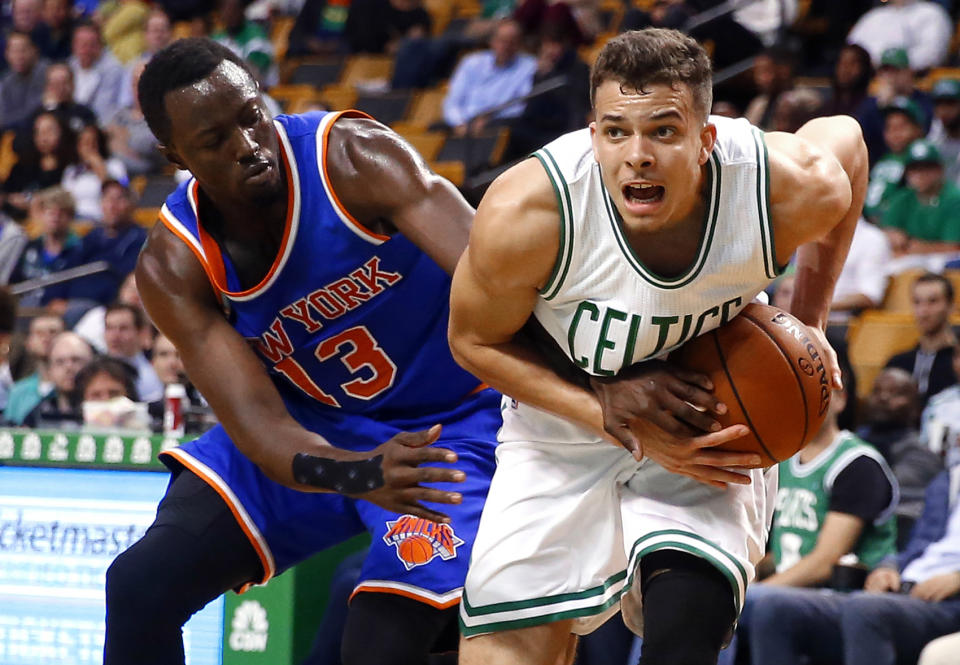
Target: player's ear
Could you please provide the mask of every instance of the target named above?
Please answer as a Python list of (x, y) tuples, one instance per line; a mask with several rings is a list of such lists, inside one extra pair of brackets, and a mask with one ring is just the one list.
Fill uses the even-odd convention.
[(189, 170), (185, 165), (176, 150), (165, 144), (161, 143), (157, 145), (159, 151), (168, 161), (179, 169), (184, 170)]
[(597, 153), (597, 131), (596, 122), (592, 120), (589, 124), (590, 135), (593, 148), (593, 152), (595, 160), (599, 161)]
[(707, 163), (713, 150), (716, 140), (716, 127), (711, 123), (707, 122), (700, 131), (701, 147), (699, 158), (699, 163), (701, 166)]

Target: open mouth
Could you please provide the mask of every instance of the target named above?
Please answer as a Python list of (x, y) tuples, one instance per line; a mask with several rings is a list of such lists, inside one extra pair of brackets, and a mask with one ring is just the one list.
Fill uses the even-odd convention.
[(631, 184), (623, 186), (622, 190), (625, 201), (629, 204), (634, 205), (638, 205), (653, 204), (662, 201), (665, 191), (664, 187), (659, 185), (645, 184)]

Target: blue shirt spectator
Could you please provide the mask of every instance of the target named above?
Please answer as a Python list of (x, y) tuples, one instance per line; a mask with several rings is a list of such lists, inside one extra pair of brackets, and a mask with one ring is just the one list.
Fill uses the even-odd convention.
[[(536, 59), (532, 56), (519, 53), (522, 35), (518, 24), (508, 19), (498, 25), (492, 37), (490, 50), (467, 55), (459, 63), (451, 79), (450, 88), (443, 104), (443, 115), (445, 123), (459, 135), (464, 135), (474, 119), (485, 111), (505, 102), (529, 94), (537, 68)], [(516, 118), (523, 112), (524, 104), (519, 103), (493, 114), (494, 119)], [(482, 128), (482, 120), (479, 127), (471, 126), (476, 131)]]
[(146, 230), (132, 219), (133, 202), (130, 191), (121, 183), (109, 180), (104, 184), (101, 202), (103, 210), (103, 224), (83, 237), (76, 263), (83, 264), (103, 260), (110, 264), (109, 270), (73, 280), (47, 288), (50, 300), (87, 301), (88, 307), (97, 304), (108, 304), (115, 299), (121, 283), (135, 267), (137, 258), (146, 238)]

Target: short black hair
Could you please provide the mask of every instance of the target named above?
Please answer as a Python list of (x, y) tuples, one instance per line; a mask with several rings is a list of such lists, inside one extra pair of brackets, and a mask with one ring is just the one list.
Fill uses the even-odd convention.
[(142, 310), (132, 305), (117, 301), (107, 306), (105, 312), (104, 317), (114, 312), (121, 311), (129, 312), (133, 318), (135, 327), (140, 331), (146, 326), (147, 322)]
[(86, 390), (93, 378), (102, 373), (106, 374), (122, 384), (127, 397), (134, 402), (140, 401), (136, 388), (137, 370), (131, 365), (121, 360), (104, 356), (100, 356), (93, 359), (78, 372), (75, 378), (75, 389), (81, 401)]
[(176, 41), (157, 52), (147, 64), (138, 83), (138, 99), (147, 124), (160, 143), (168, 144), (170, 139), (170, 124), (165, 105), (165, 94), (193, 84), (205, 78), (225, 60), (235, 63), (255, 79), (243, 59), (226, 47), (209, 38), (187, 38)]

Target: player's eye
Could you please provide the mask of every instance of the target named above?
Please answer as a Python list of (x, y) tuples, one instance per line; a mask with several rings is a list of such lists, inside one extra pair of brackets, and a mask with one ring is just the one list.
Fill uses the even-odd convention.
[(677, 132), (675, 128), (671, 126), (659, 126), (656, 131), (656, 135), (660, 138), (670, 138), (674, 136)]
[(620, 138), (625, 136), (625, 132), (621, 128), (617, 127), (608, 127), (605, 132), (608, 137), (613, 138)]

